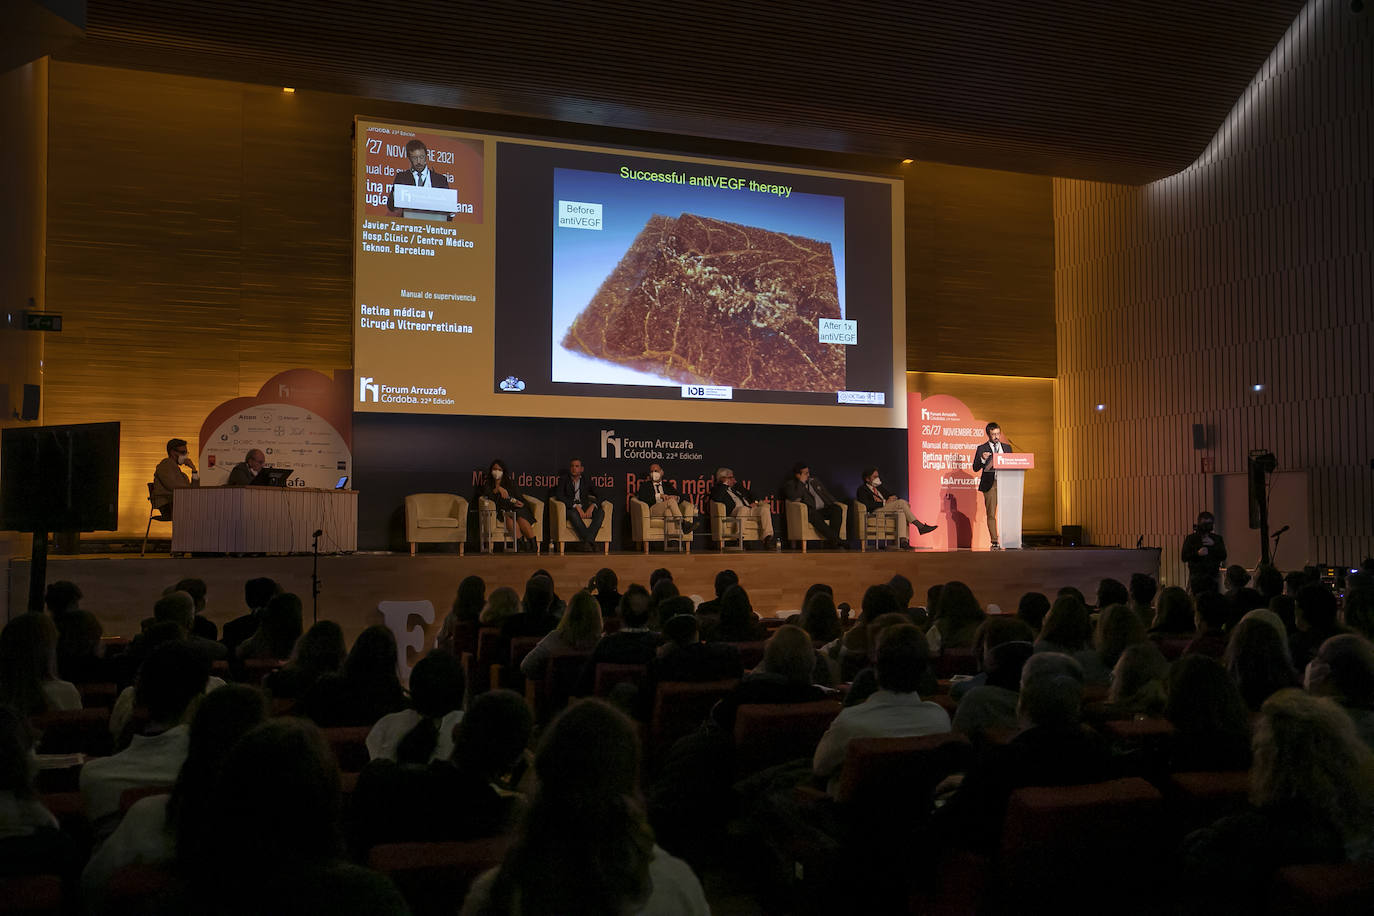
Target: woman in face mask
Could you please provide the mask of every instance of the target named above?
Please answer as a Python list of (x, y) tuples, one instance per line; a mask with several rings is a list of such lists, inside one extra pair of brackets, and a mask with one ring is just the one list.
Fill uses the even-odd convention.
[(507, 521), (508, 527), (512, 517), (519, 531), (521, 549), (537, 550), (537, 536), (534, 530), (534, 515), (524, 495), (515, 484), (514, 475), (509, 472), (504, 462), (500, 458), (492, 460), (481, 489), (481, 494), (495, 503), (497, 510)]
[(884, 486), (878, 468), (866, 468), (862, 475), (863, 481), (856, 490), (856, 499), (864, 505), (868, 513), (885, 518), (896, 517), (900, 549), (911, 549), (907, 536), (909, 526), (915, 524), (919, 535), (923, 536), (936, 530), (939, 526), (926, 524), (915, 517), (907, 501), (898, 497)]

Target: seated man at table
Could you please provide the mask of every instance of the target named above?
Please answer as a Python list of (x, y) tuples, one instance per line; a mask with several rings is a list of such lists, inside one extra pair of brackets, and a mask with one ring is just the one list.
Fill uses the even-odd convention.
[(746, 518), (752, 517), (758, 521), (764, 549), (772, 549), (774, 542), (771, 508), (767, 500), (758, 499), (744, 486), (738, 483), (733, 470), (723, 466), (716, 471), (716, 483), (710, 496), (711, 501), (721, 503), (724, 507), (727, 516)]
[[(636, 492), (636, 498), (648, 505), (651, 518), (670, 518), (680, 520), (681, 530), (684, 535), (692, 533), (694, 525), (696, 509), (692, 503), (681, 500), (677, 486), (670, 480), (666, 479), (661, 465), (656, 462), (649, 465), (649, 476), (639, 486)], [(677, 533), (670, 528), (669, 534)]]
[[(842, 546), (845, 535), (843, 528), (844, 513), (842, 507), (819, 479), (811, 476), (809, 466), (806, 462), (799, 462), (794, 466), (792, 477), (784, 483), (783, 493), (786, 500), (800, 502), (806, 507), (809, 522), (823, 540), (826, 547), (837, 548)], [(789, 532), (788, 536), (793, 537), (795, 533)]]
[(915, 516), (906, 500), (896, 496), (883, 484), (879, 471), (875, 466), (863, 470), (862, 475), (863, 481), (856, 490), (856, 500), (864, 505), (869, 514), (884, 517), (896, 517), (899, 521), (899, 540), (901, 548), (909, 549), (908, 529), (910, 525), (915, 524), (919, 535), (926, 535), (936, 530), (939, 526), (924, 523)]
[(265, 464), (265, 454), (262, 450), (254, 448), (247, 453), (244, 461), (233, 468), (225, 485), (233, 487), (251, 485)]
[[(168, 519), (172, 518), (174, 490), (199, 486), (199, 473), (189, 456), (188, 443), (183, 439), (175, 438), (168, 441), (166, 446), (167, 456), (155, 468), (151, 497), (153, 507), (161, 511), (163, 516)], [(190, 480), (182, 471), (183, 466), (190, 469)]]

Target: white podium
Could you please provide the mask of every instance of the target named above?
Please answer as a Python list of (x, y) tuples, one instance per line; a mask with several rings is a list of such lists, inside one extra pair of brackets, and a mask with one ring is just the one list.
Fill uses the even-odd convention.
[(446, 221), (457, 209), (457, 196), (456, 189), (448, 188), (421, 187), (396, 183), (392, 187), (393, 205), (403, 211), (403, 217), (410, 219), (425, 219), (433, 221)]
[(1034, 453), (1003, 452), (993, 456), (992, 466), (997, 473), (997, 506), (1000, 543), (1004, 549), (1022, 549), (1022, 528), (1025, 470), (1034, 469)]

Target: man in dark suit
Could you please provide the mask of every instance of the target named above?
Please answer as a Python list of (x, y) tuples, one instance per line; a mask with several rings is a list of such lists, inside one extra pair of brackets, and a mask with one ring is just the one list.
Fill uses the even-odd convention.
[(764, 549), (772, 549), (775, 542), (773, 532), (771, 508), (766, 500), (759, 500), (745, 487), (737, 482), (733, 470), (723, 466), (716, 471), (716, 483), (710, 496), (711, 501), (721, 503), (724, 507), (727, 516), (756, 519), (759, 524)]
[(583, 479), (583, 465), (580, 459), (575, 458), (570, 461), (569, 468), (552, 495), (567, 507), (566, 518), (581, 542), (581, 550), (588, 552), (594, 551), (597, 534), (604, 520), (604, 509), (601, 504), (602, 498), (591, 483)]
[(996, 471), (990, 466), (996, 454), (1012, 451), (1001, 440), (1000, 426), (994, 422), (986, 424), (985, 430), (989, 439), (976, 449), (973, 459), (972, 470), (981, 472), (979, 491), (983, 494), (987, 524), (992, 550), (1000, 550), (999, 526), (997, 519), (997, 508), (998, 498), (996, 482)]
[[(164, 518), (171, 518), (173, 509), (173, 496), (176, 489), (199, 486), (199, 473), (189, 456), (188, 443), (182, 439), (170, 439), (166, 445), (167, 457), (158, 463), (155, 469), (151, 499), (154, 507), (160, 509)], [(188, 467), (191, 473), (189, 481), (182, 471), (182, 467)]]
[[(428, 150), (424, 143), (416, 138), (406, 144), (405, 153), (411, 165), (409, 169), (397, 171), (393, 177), (393, 184), (447, 189), (449, 185), (446, 176), (430, 169), (428, 165)], [(388, 209), (394, 212), (397, 208), (394, 203), (394, 191), (386, 197)], [(452, 213), (447, 217), (452, 220)]]
[(786, 500), (800, 502), (805, 505), (810, 523), (822, 537), (827, 548), (845, 547), (843, 527), (844, 510), (820, 480), (811, 476), (807, 462), (799, 462), (794, 466), (792, 477), (784, 483), (783, 493)]
[[(898, 497), (883, 484), (879, 470), (875, 467), (863, 469), (862, 476), (863, 481), (856, 490), (856, 500), (861, 503), (869, 514), (874, 515), (890, 514), (899, 517), (905, 525), (900, 530), (905, 532), (911, 524), (915, 524), (920, 535), (928, 534), (937, 529), (938, 525), (928, 525), (915, 517), (907, 501)], [(903, 536), (899, 539), (901, 549), (911, 549), (908, 538)]]
[(247, 486), (251, 484), (265, 465), (265, 453), (259, 449), (252, 449), (247, 453), (244, 461), (233, 468), (225, 485), (230, 487)]
[(676, 485), (664, 475), (661, 465), (655, 462), (649, 466), (649, 475), (639, 486), (636, 491), (636, 498), (648, 505), (651, 518), (663, 517), (679, 519), (683, 535), (690, 534), (694, 527), (696, 509), (693, 504), (681, 499)]

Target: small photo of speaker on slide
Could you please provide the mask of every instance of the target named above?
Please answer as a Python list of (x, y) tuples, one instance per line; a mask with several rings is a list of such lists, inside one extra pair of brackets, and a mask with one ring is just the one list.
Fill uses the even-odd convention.
[(393, 218), (439, 222), (479, 223), (482, 219), (483, 171), (484, 146), (482, 142), (455, 137), (415, 133), (404, 136), (369, 132), (366, 137), (367, 207), (369, 213)]

